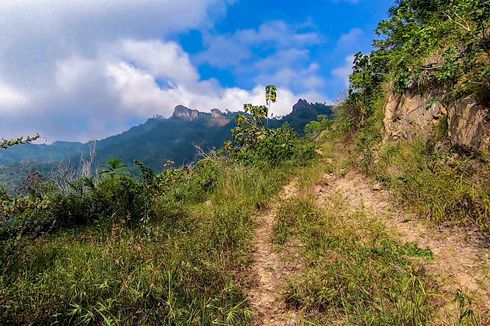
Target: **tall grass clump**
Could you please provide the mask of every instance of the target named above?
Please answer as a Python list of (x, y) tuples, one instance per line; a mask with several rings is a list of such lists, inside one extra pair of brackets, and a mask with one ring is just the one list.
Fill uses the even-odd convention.
[[(31, 241), (3, 261), (0, 272), (0, 319), (3, 324), (18, 323), (48, 324), (52, 323), (157, 324), (249, 324), (251, 316), (242, 288), (243, 282), (240, 276), (250, 263), (250, 240), (253, 235), (253, 213), (258, 208), (264, 207), (268, 198), (287, 181), (287, 170), (279, 168), (267, 170), (242, 166), (218, 160), (203, 162), (192, 172), (166, 172), (160, 184), (167, 191), (145, 189), (151, 194), (138, 209), (146, 206), (152, 214), (138, 224), (127, 223), (126, 214), (116, 219), (117, 209), (82, 226), (63, 228)], [(119, 185), (127, 183), (125, 177), (118, 181), (105, 181), (97, 186), (109, 195), (117, 208), (128, 200), (129, 195), (119, 194)], [(134, 180), (142, 187), (147, 187), (143, 182)], [(170, 178), (170, 173), (183, 175)], [(137, 191), (138, 187), (131, 186), (132, 191)], [(106, 179), (115, 180), (120, 177)]]
[(430, 141), (417, 141), (412, 143), (402, 143), (389, 145), (381, 152), (378, 164), (377, 178), (392, 190), (396, 198), (422, 216), (440, 223), (445, 222), (469, 222), (476, 223), (484, 232), (489, 232), (490, 220), (490, 170), (484, 158), (477, 159), (468, 156), (461, 152), (440, 150)]
[(304, 256), (301, 271), (289, 281), (284, 290), (284, 299), (288, 306), (302, 311), (308, 321), (314, 324), (343, 323), (355, 325), (426, 325), (431, 318), (432, 303), (430, 282), (426, 279), (421, 262), (432, 259), (432, 252), (413, 245), (402, 245), (389, 235), (384, 227), (361, 211), (347, 212), (339, 198), (329, 198), (331, 210), (323, 210), (316, 207), (314, 200), (307, 197), (284, 204), (279, 210), (275, 238), (276, 244), (284, 244), (293, 239), (297, 239), (303, 244)]

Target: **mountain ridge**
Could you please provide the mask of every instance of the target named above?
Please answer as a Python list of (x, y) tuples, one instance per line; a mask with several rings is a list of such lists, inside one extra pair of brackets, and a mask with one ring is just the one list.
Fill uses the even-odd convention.
[[(222, 111), (216, 108), (213, 109), (209, 112), (204, 112), (189, 108), (182, 105), (177, 105), (174, 109), (173, 114), (167, 118), (157, 116), (147, 119), (144, 123), (130, 128), (118, 134), (112, 135), (102, 139), (92, 140), (86, 142), (66, 141), (60, 140), (56, 141), (51, 144), (25, 144), (0, 152), (0, 165), (4, 165), (12, 162), (33, 161), (52, 162), (59, 161), (62, 156), (68, 158), (74, 155), (78, 155), (89, 150), (90, 146), (95, 142), (99, 148), (126, 141), (134, 137), (138, 137), (152, 131), (154, 128), (161, 127), (163, 121), (172, 122), (178, 124), (182, 122), (202, 124), (210, 128), (219, 127), (232, 126), (235, 118), (240, 112)], [(330, 106), (319, 103), (310, 103), (303, 99), (299, 99), (297, 103), (293, 106), (291, 113), (282, 117), (276, 117), (268, 121), (272, 127), (278, 127), (287, 121), (298, 133), (302, 133), (302, 129), (307, 122), (316, 119), (316, 115), (323, 114), (334, 116)]]
[[(32, 169), (37, 169), (46, 174), (52, 173), (60, 162), (68, 160), (75, 166), (79, 164), (81, 157), (88, 154), (95, 144), (96, 156), (96, 164), (102, 164), (113, 158), (119, 158), (129, 166), (131, 171), (135, 171), (134, 161), (138, 160), (154, 170), (161, 170), (165, 162), (169, 160), (178, 165), (188, 164), (196, 159), (196, 145), (206, 151), (220, 147), (225, 140), (231, 139), (231, 131), (235, 126), (235, 118), (240, 112), (221, 111), (213, 108), (210, 112), (203, 112), (177, 104), (172, 115), (167, 118), (159, 116), (152, 117), (142, 124), (132, 127), (125, 131), (102, 139), (89, 141), (85, 143), (77, 142), (57, 141), (50, 144), (27, 144), (16, 146), (0, 152), (0, 185), (6, 185), (11, 193)], [(321, 115), (334, 116), (331, 106), (319, 103), (310, 103), (305, 100), (301, 99), (293, 106), (291, 113), (282, 117), (269, 119), (269, 127), (277, 128), (287, 123), (297, 132), (301, 134), (306, 124)], [(17, 179), (12, 184), (12, 179)]]

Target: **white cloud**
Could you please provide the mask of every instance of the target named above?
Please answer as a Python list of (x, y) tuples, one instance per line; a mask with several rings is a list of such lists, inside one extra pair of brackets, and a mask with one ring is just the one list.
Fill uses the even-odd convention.
[(326, 79), (325, 84), (328, 88), (339, 90), (339, 94), (336, 96), (342, 96), (342, 93), (348, 89), (350, 85), (349, 77), (352, 73), (354, 57), (353, 53), (359, 51), (361, 44), (366, 41), (365, 32), (358, 28), (353, 28), (341, 35), (335, 43), (334, 49), (330, 55), (331, 57), (335, 58), (335, 61), (340, 61), (343, 57), (343, 62), (341, 61), (338, 65), (333, 67), (329, 72), (330, 76)]
[[(172, 44), (165, 44), (170, 48), (151, 50), (155, 43), (130, 44), (121, 40), (142, 40), (165, 38), (179, 32), (195, 28), (204, 29), (211, 27), (215, 18), (223, 15), (230, 0), (117, 0), (109, 1), (87, 0), (40, 0), (0, 1), (0, 75), (2, 79), (0, 86), (0, 110), (3, 114), (0, 123), (1, 136), (13, 136), (38, 132), (50, 138), (85, 139), (103, 136), (128, 127), (139, 114), (127, 111), (121, 112), (119, 95), (115, 94), (104, 72), (116, 53), (124, 63), (124, 57), (135, 57), (139, 62), (140, 67), (158, 75), (162, 72), (153, 71), (154, 66), (164, 64), (156, 61), (169, 57), (167, 68), (177, 69), (183, 65), (173, 60)], [(162, 59), (149, 56), (138, 57), (138, 52), (161, 53)], [(187, 70), (184, 75), (192, 79), (197, 77)], [(171, 73), (181, 83), (177, 74)], [(185, 62), (185, 56), (179, 56)]]
[[(152, 41), (149, 43), (163, 51), (160, 55), (164, 55), (169, 47), (181, 55), (173, 56), (174, 64), (167, 69), (169, 63), (165, 60), (153, 67), (152, 72), (138, 67), (140, 62), (147, 63), (147, 58), (140, 58), (141, 62), (135, 57), (128, 57), (129, 61), (136, 63), (132, 66), (125, 62), (121, 62), (117, 64), (110, 63), (107, 67), (107, 75), (110, 79), (113, 89), (119, 96), (123, 106), (143, 116), (157, 113), (168, 117), (173, 111), (173, 107), (178, 103), (204, 111), (208, 111), (213, 108), (240, 110), (244, 103), (264, 103), (264, 83), (249, 91), (241, 88), (224, 88), (214, 80), (201, 80), (188, 60), (187, 54), (174, 43), (165, 43)], [(312, 101), (323, 101), (324, 99), (320, 94), (313, 92), (295, 94), (287, 88), (279, 88), (279, 100), (272, 110), (275, 115), (283, 115), (288, 113), (299, 97), (305, 97)], [(175, 81), (162, 86), (157, 81), (163, 77), (168, 81)], [(148, 52), (149, 58), (158, 54)], [(180, 66), (181, 69), (174, 69), (174, 66)]]
[(290, 67), (296, 65), (298, 62), (309, 61), (309, 51), (306, 49), (289, 48), (287, 49), (280, 49), (266, 57), (262, 59), (257, 60), (252, 66), (262, 73), (271, 72), (280, 69), (284, 67)]
[[(55, 73), (56, 87), (48, 92), (41, 93), (33, 98), (39, 110), (33, 111), (30, 105), (21, 107), (21, 111), (9, 117), (6, 121), (17, 121), (19, 125), (14, 128), (19, 134), (30, 133), (39, 131), (51, 139), (63, 138), (73, 140), (85, 140), (103, 137), (127, 128), (129, 121), (142, 120), (155, 114), (170, 116), (176, 104), (181, 104), (206, 112), (214, 108), (237, 110), (242, 109), (244, 103), (255, 103), (259, 104), (264, 102), (264, 82), (250, 90), (239, 88), (224, 88), (214, 79), (202, 80), (194, 65), (190, 62), (188, 54), (176, 43), (157, 40), (138, 41), (130, 39), (124, 39), (117, 43), (113, 43), (102, 49), (91, 59), (76, 55), (57, 62)], [(299, 98), (322, 102), (326, 101), (322, 95), (315, 91), (295, 92), (286, 87), (279, 87), (279, 101), (271, 109), (275, 116), (287, 114)], [(317, 84), (313, 77), (308, 77), (309, 71), (314, 73), (318, 66), (313, 65), (303, 72), (301, 83), (311, 84), (312, 90)], [(298, 76), (295, 72), (282, 69), (272, 78), (289, 80)], [(28, 111), (29, 123), (23, 125), (34, 129), (25, 129), (20, 128), (20, 121), (25, 120)], [(7, 88), (0, 88), (0, 102), (2, 90)]]
[(293, 51), (299, 48), (304, 51), (305, 47), (309, 45), (317, 44), (321, 41), (321, 37), (317, 32), (306, 30), (302, 30), (301, 26), (291, 26), (282, 21), (272, 21), (261, 24), (257, 29), (245, 29), (236, 31), (233, 33), (216, 35), (210, 34), (205, 35), (204, 42), (207, 46), (207, 50), (196, 56), (196, 62), (205, 62), (222, 69), (229, 68), (237, 68), (243, 61), (252, 57), (253, 53), (253, 49), (259, 48), (264, 49), (285, 50)]
[(208, 48), (194, 57), (194, 61), (198, 63), (206, 63), (216, 68), (234, 72), (238, 79), (251, 80), (263, 84), (276, 84), (284, 88), (288, 88), (298, 93), (311, 92), (316, 92), (324, 83), (323, 79), (319, 73), (318, 64), (310, 58), (310, 48), (318, 45), (323, 42), (322, 36), (314, 30), (310, 24), (294, 25), (287, 24), (283, 21), (270, 21), (262, 24), (256, 29), (242, 29), (233, 33), (217, 35), (211, 34), (205, 35), (204, 41)]
[(342, 34), (336, 44), (336, 49), (334, 50), (338, 52), (345, 51), (352, 51), (353, 48), (358, 48), (360, 39), (364, 36), (364, 31), (358, 28), (352, 28), (348, 33)]
[(350, 55), (344, 58), (344, 65), (336, 68), (332, 70), (332, 75), (335, 79), (338, 82), (342, 82), (346, 89), (347, 88), (349, 87), (349, 76), (352, 74), (353, 68), (354, 55)]
[(159, 38), (194, 28), (205, 28), (211, 26), (215, 17), (224, 14), (227, 0), (167, 0), (163, 1), (147, 0), (118, 0), (110, 1), (88, 0), (23, 0), (21, 1), (0, 1), (0, 47), (0, 72), (2, 76), (8, 76), (8, 81), (19, 86), (28, 84), (29, 88), (39, 88), (46, 85), (56, 62), (77, 54), (83, 57), (92, 57), (100, 47), (122, 38), (145, 39)]
[(323, 81), (318, 75), (318, 65), (310, 60), (307, 46), (321, 41), (317, 33), (277, 21), (263, 24), (256, 30), (244, 30), (222, 37), (206, 33), (209, 50), (201, 57), (204, 62), (211, 62), (213, 57), (235, 67), (250, 56), (254, 47), (269, 47), (271, 54), (257, 60), (256, 66), (250, 65), (259, 85), (251, 89), (225, 88), (215, 79), (203, 79), (195, 65), (179, 44), (168, 40), (176, 33), (192, 29), (205, 30), (213, 24), (215, 15), (222, 15), (231, 0), (170, 0), (162, 1), (148, 0), (80, 1), (42, 0), (0, 1), (0, 74), (3, 78), (0, 82), (0, 136), (7, 137), (39, 132), (51, 140), (62, 139), (83, 141), (107, 136), (122, 131), (154, 114), (170, 115), (177, 103), (204, 111), (214, 108), (240, 110), (244, 103), (264, 103), (263, 85), (277, 81), (279, 88), (279, 101), (273, 108), (274, 115), (285, 115), (300, 97), (313, 101), (326, 101), (317, 90)]
[(0, 114), (11, 113), (18, 107), (29, 103), (29, 99), (27, 95), (24, 94), (20, 91), (10, 86), (5, 84), (0, 81)]
[(158, 78), (164, 78), (174, 83), (179, 82), (186, 83), (196, 81), (199, 77), (197, 71), (190, 61), (188, 56), (179, 45), (173, 42), (168, 42), (164, 43), (160, 41), (143, 41), (126, 40), (122, 42), (121, 59), (128, 61), (134, 61), (138, 62), (139, 66)]
[(86, 59), (78, 56), (74, 56), (58, 62), (57, 61), (55, 74), (56, 84), (59, 88), (61, 90), (65, 92), (76, 92), (78, 87), (85, 82), (90, 81), (91, 77), (96, 73), (97, 65), (95, 61)]
[(255, 79), (256, 83), (266, 84), (272, 81), (277, 84), (290, 89), (296, 89), (310, 91), (319, 89), (325, 85), (325, 80), (320, 75), (319, 71), (320, 65), (314, 62), (308, 66), (300, 69), (293, 69), (286, 66), (284, 68), (278, 69), (270, 73), (263, 73), (258, 75)]

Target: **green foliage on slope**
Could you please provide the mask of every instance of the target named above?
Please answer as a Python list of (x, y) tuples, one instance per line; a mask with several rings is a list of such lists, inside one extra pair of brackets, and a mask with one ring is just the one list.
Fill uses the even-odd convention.
[(291, 161), (295, 163), (304, 162), (312, 159), (314, 155), (314, 149), (313, 144), (301, 138), (286, 124), (276, 129), (268, 128), (265, 121), (268, 115), (268, 107), (261, 105), (257, 106), (248, 104), (244, 106), (244, 111), (249, 115), (238, 115), (236, 121), (237, 126), (232, 130), (233, 140), (225, 142), (224, 149), (225, 154), (235, 160), (242, 163), (258, 165), (269, 164), (277, 164), (281, 162)]
[(151, 190), (143, 183), (123, 174), (105, 178), (92, 190), (86, 189), (83, 194), (65, 195), (74, 201), (71, 206), (64, 202), (65, 214), (84, 214), (95, 205), (102, 209), (81, 227), (75, 228), (73, 222), (56, 232), (33, 240), (25, 239), (26, 243), (7, 258), (3, 257), (0, 276), (0, 323), (78, 323), (101, 324), (117, 323), (174, 324), (249, 324), (251, 316), (241, 284), (246, 281), (241, 274), (250, 262), (250, 240), (253, 234), (253, 213), (256, 207), (263, 207), (268, 198), (288, 179), (285, 169), (261, 169), (250, 166), (245, 168), (218, 158), (202, 162), (190, 172), (180, 169), (157, 176), (157, 186)]
[(392, 190), (398, 199), (423, 217), (439, 222), (475, 223), (487, 233), (490, 222), (488, 179), (489, 171), (487, 155), (469, 149), (450, 145), (446, 140), (448, 132), (446, 124), (443, 120), (429, 139), (416, 139), (410, 142), (400, 141), (395, 144), (382, 144), (384, 111), (387, 97), (390, 93), (427, 95), (446, 105), (469, 95), (484, 106), (489, 107), (490, 90), (490, 5), (488, 1), (478, 0), (403, 0), (390, 9), (390, 17), (379, 24), (373, 52), (366, 55), (359, 53), (355, 56), (354, 67), (348, 96), (338, 109), (338, 118), (333, 129), (350, 143), (350, 159), (354, 166), (377, 179)]
[[(266, 207), (268, 201), (289, 179), (293, 170), (307, 162), (309, 156), (296, 157), (297, 148), (312, 148), (290, 129), (272, 130), (240, 122), (244, 117), (238, 117), (238, 129), (234, 132), (235, 142), (241, 144), (239, 151), (245, 151), (255, 160), (243, 160), (241, 155), (225, 155), (219, 151), (212, 152), (192, 166), (168, 168), (156, 173), (139, 161), (134, 164), (140, 169), (140, 178), (131, 175), (121, 160), (113, 159), (99, 169), (99, 174), (69, 175), (61, 179), (31, 179), (24, 195), (13, 197), (4, 192), (0, 193), (0, 323), (67, 324), (202, 324), (249, 325), (251, 320), (251, 313), (244, 290), (249, 281), (245, 272), (250, 264), (251, 241), (254, 228), (253, 214)], [(241, 138), (242, 131), (250, 127), (245, 133), (252, 136)], [(290, 145), (288, 136), (294, 140)]]
[[(133, 164), (134, 160), (139, 160), (148, 167), (157, 171), (163, 168), (165, 162), (171, 160), (178, 166), (189, 164), (200, 158), (194, 144), (206, 151), (221, 147), (224, 141), (232, 138), (231, 129), (236, 128), (235, 119), (237, 113), (223, 113), (223, 118), (230, 121), (227, 125), (214, 124), (211, 114), (201, 113), (198, 119), (190, 121), (177, 117), (167, 119), (159, 118), (154, 118), (121, 134), (97, 141), (95, 148), (96, 154), (95, 163), (103, 164), (113, 158), (119, 158), (128, 165), (130, 172), (136, 175), (138, 171), (137, 167)], [(50, 145), (42, 144), (35, 144), (19, 145), (4, 151), (0, 151), (0, 184), (6, 187), (10, 193), (15, 193), (16, 189), (33, 169), (37, 170), (47, 177), (55, 171), (61, 161), (69, 159), (74, 169), (78, 167), (81, 156), (87, 155), (93, 149), (93, 143), (84, 144), (73, 142), (56, 142)], [(331, 107), (318, 103), (311, 103), (301, 100), (294, 107), (291, 113), (279, 119), (269, 119), (268, 128), (279, 128), (287, 122), (295, 132), (301, 135), (306, 124), (320, 115), (332, 116)]]
[(407, 91), (430, 92), (444, 101), (449, 101), (469, 95), (473, 96), (484, 104), (488, 104), (490, 97), (490, 59), (488, 55), (490, 40), (490, 4), (484, 0), (402, 0), (390, 9), (390, 17), (379, 24), (377, 30), (378, 38), (374, 41), (375, 51), (366, 55), (359, 53), (355, 57), (353, 73), (350, 78), (351, 84), (345, 113), (353, 125), (362, 127), (375, 109), (373, 104), (380, 95), (382, 84), (388, 82), (393, 84), (395, 90), (402, 93)]

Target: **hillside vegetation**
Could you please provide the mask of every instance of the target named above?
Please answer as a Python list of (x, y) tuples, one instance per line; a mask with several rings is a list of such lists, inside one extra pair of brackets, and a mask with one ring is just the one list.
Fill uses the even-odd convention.
[(92, 173), (59, 182), (36, 179), (28, 184), (27, 196), (11, 197), (5, 193), (1, 194), (1, 239), (0, 314), (2, 323), (102, 323), (106, 324), (142, 322), (152, 324), (163, 322), (169, 324), (196, 323), (246, 324), (252, 319), (243, 286), (247, 283), (246, 270), (250, 263), (251, 242), (254, 226), (253, 211), (265, 209), (269, 200), (290, 177), (290, 173), (313, 158), (313, 144), (299, 137), (287, 126), (271, 130), (264, 126), (264, 106), (249, 106), (251, 115), (238, 116), (233, 142), (228, 142), (224, 150), (210, 154), (191, 167), (172, 168), (156, 173), (139, 162), (140, 178), (132, 177), (121, 160), (112, 160), (100, 169), (100, 174), (93, 179)]
[[(245, 104), (246, 114), (237, 115), (231, 139), (192, 165), (155, 171), (138, 160), (138, 176), (132, 176), (123, 160), (110, 159), (95, 176), (89, 165), (77, 174), (53, 180), (31, 177), (25, 185), (25, 195), (15, 196), (0, 192), (0, 324), (284, 325), (489, 325), (490, 321), (490, 252), (488, 246), (490, 227), (490, 181), (489, 154), (484, 147), (456, 143), (449, 132), (452, 103), (468, 97), (487, 113), (489, 81), (488, 40), (490, 5), (485, 1), (452, 0), (448, 1), (408, 0), (399, 2), (390, 10), (390, 17), (379, 25), (372, 54), (357, 54), (348, 95), (336, 109), (335, 120), (323, 115), (306, 126), (304, 138), (287, 125), (269, 129), (266, 118), (277, 96), (274, 85), (266, 88), (266, 105)], [(416, 138), (387, 138), (386, 109), (390, 96), (411, 96), (415, 93), (448, 109), (430, 123), (430, 132), (415, 131)]]
[[(157, 171), (161, 170), (167, 161), (173, 161), (177, 167), (191, 163), (200, 158), (195, 146), (199, 146), (205, 152), (221, 147), (224, 141), (231, 139), (231, 130), (236, 127), (235, 120), (238, 112), (221, 112), (215, 108), (212, 113), (201, 112), (181, 106), (177, 106), (174, 113), (170, 118), (156, 117), (148, 119), (145, 123), (130, 129), (120, 134), (112, 136), (93, 142), (84, 143), (59, 141), (52, 144), (25, 144), (13, 147), (0, 152), (0, 185), (4, 186), (10, 194), (15, 194), (32, 171), (40, 172), (45, 178), (55, 178), (60, 171), (69, 168), (75, 170), (84, 164), (81, 160), (92, 159), (92, 163), (95, 167), (114, 158), (120, 159), (127, 164), (131, 173), (137, 176), (138, 170), (134, 160), (142, 161), (147, 167)], [(316, 120), (318, 115), (332, 117), (331, 107), (320, 103), (309, 103), (303, 99), (293, 106), (291, 113), (279, 118), (269, 119), (268, 124), (270, 128), (279, 128), (286, 123), (298, 133), (302, 134), (305, 127), (311, 120)], [(92, 150), (94, 155), (90, 157)]]
[[(453, 135), (457, 126), (449, 118), (454, 115), (454, 120), (463, 120), (468, 117), (455, 115), (456, 108), (452, 106), (463, 98), (471, 98), (472, 104), (462, 108), (466, 110), (478, 108), (475, 114), (483, 117), (480, 125), (468, 125), (456, 132), (469, 133), (471, 128), (477, 128), (475, 136), (480, 144), (489, 128), (490, 52), (490, 4), (486, 1), (475, 0), (467, 1), (461, 0), (439, 1), (409, 0), (402, 1), (390, 10), (390, 17), (379, 24), (377, 31), (379, 38), (374, 41), (375, 50), (368, 55), (358, 54), (355, 59), (349, 95), (340, 109), (337, 130), (348, 134), (348, 138), (353, 139), (352, 160), (356, 166), (395, 192), (397, 198), (425, 217), (438, 222), (476, 222), (484, 232), (489, 232), (490, 220), (490, 174), (488, 165), (490, 148), (483, 146), (478, 147), (458, 142)], [(387, 142), (386, 130), (393, 121), (386, 119), (385, 114), (392, 94), (400, 94), (407, 97), (416, 94), (426, 99), (425, 107), (408, 106), (407, 110), (427, 111), (440, 102), (446, 112), (435, 118), (424, 128), (433, 130), (428, 134), (409, 123), (402, 128), (416, 134), (412, 139)], [(399, 119), (404, 114), (395, 112), (393, 119)]]

